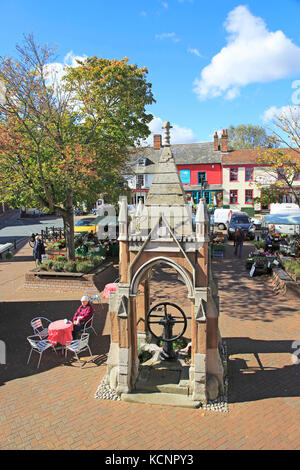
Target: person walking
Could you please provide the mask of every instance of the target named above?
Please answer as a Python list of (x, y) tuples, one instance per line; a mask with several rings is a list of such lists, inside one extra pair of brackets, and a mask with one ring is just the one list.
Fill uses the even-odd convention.
[(244, 233), (243, 231), (240, 227), (236, 229), (235, 236), (235, 246), (234, 255), (238, 255), (239, 258), (241, 258), (244, 239)]
[(45, 247), (43, 241), (42, 241), (40, 236), (37, 235), (35, 238), (33, 249), (33, 256), (35, 260), (37, 267), (42, 261), (42, 255), (46, 254), (45, 253)]

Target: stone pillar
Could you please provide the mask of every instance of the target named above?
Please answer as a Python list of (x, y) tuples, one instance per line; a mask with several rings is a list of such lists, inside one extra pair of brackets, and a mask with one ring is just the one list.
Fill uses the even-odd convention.
[(137, 326), (137, 330), (138, 344), (146, 343), (150, 336), (148, 331), (146, 327), (146, 316), (148, 311), (150, 307), (149, 288), (149, 282), (146, 278), (142, 283), (140, 283), (138, 292), (136, 298), (136, 304)]

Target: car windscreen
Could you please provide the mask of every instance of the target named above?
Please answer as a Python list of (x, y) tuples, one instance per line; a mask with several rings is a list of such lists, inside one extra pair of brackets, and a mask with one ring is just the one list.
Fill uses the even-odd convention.
[(94, 219), (90, 219), (86, 218), (88, 219), (80, 219), (80, 220), (76, 222), (75, 226), (90, 226), (94, 225), (94, 223), (95, 219), (93, 218)]
[(244, 216), (234, 216), (236, 217), (232, 217), (231, 220), (232, 223), (245, 224), (246, 224), (250, 223), (250, 219), (248, 217)]

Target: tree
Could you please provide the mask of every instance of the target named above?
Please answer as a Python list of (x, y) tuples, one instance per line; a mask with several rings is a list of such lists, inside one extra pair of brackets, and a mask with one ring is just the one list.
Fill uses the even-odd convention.
[(254, 149), (258, 147), (270, 148), (277, 147), (278, 143), (276, 139), (272, 136), (267, 135), (265, 128), (260, 126), (248, 125), (240, 125), (236, 127), (230, 126), (228, 130), (228, 150), (250, 149)]
[(269, 197), (269, 202), (277, 202), (273, 199), (277, 194), (277, 201), (282, 200), (284, 195), (288, 194), (292, 195), (297, 204), (300, 204), (300, 194), (298, 184), (300, 177), (300, 107), (298, 106), (288, 107), (288, 110), (275, 117), (273, 122), (275, 126), (273, 133), (274, 138), (284, 147), (273, 149), (259, 149), (257, 159), (258, 163), (265, 166), (266, 175), (269, 181), (263, 182), (258, 182), (258, 186), (263, 189), (263, 196), (266, 201)]
[(99, 193), (116, 200), (122, 189), (122, 168), (127, 159), (127, 149), (150, 134), (147, 124), (152, 120), (152, 115), (146, 113), (145, 107), (154, 101), (150, 85), (146, 80), (147, 70), (128, 63), (129, 59), (113, 60), (92, 57), (79, 62), (75, 68), (66, 67), (63, 78), (58, 77), (54, 67), (54, 50), (48, 46), (41, 47), (35, 43), (33, 35), (25, 37), (23, 46), (17, 46), (18, 60), (8, 57), (0, 59), (0, 82), (4, 91), (0, 103), (0, 196), (12, 206), (28, 205), (57, 212), (63, 218), (64, 224), (68, 259), (74, 259), (74, 227), (73, 206), (83, 202), (94, 203)]

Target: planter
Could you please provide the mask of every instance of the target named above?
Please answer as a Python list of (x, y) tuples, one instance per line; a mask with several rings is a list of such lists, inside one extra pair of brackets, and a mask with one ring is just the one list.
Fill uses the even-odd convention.
[(84, 292), (86, 290), (93, 290), (97, 289), (95, 282), (96, 280), (97, 285), (101, 284), (101, 277), (105, 278), (104, 284), (110, 281), (110, 279), (115, 277), (115, 270), (112, 262), (106, 262), (89, 274), (79, 273), (75, 273), (39, 271), (35, 269), (25, 274), (25, 282), (24, 287), (30, 289), (36, 289), (47, 290), (52, 289), (59, 292), (70, 291)]

